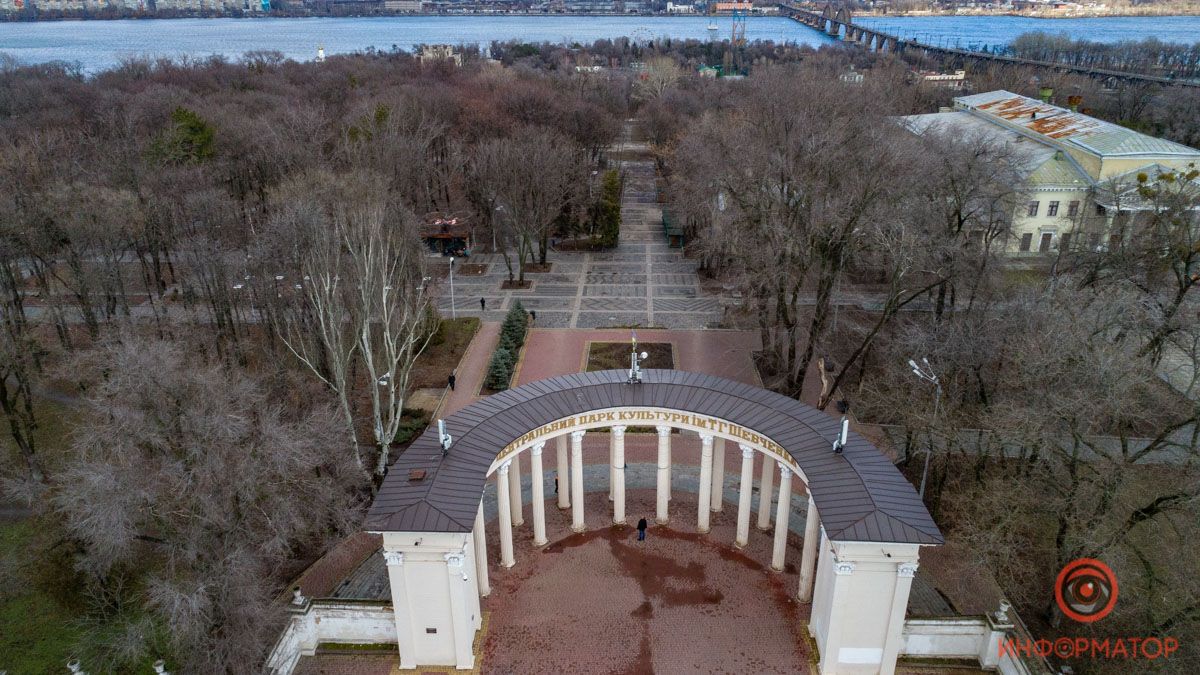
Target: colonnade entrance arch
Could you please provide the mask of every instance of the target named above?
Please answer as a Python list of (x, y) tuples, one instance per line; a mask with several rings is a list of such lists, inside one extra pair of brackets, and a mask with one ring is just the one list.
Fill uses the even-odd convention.
[[(707, 533), (710, 512), (718, 508), (725, 449), (733, 443), (742, 455), (735, 545), (745, 545), (749, 524), (754, 461), (760, 456), (762, 503), (769, 505), (776, 471), (781, 494), (790, 494), (793, 474), (805, 485), (809, 498), (797, 595), (801, 602), (813, 602), (809, 629), (818, 648), (822, 673), (889, 673), (894, 670), (910, 588), (921, 546), (942, 544), (942, 537), (912, 486), (876, 448), (853, 432), (838, 453), (832, 447), (840, 429), (836, 420), (802, 403), (760, 388), (707, 375), (667, 370), (644, 370), (640, 382), (629, 383), (625, 371), (605, 371), (550, 378), (485, 398), (445, 420), (449, 443), (432, 427), (395, 462), (368, 514), (365, 530), (381, 533), (394, 606), (401, 669), (435, 664), (474, 668), (472, 643), (481, 623), (481, 597), (490, 593), (482, 497), (487, 479), (496, 480), (501, 565), (517, 564), (511, 528), (524, 522), (519, 468), (525, 456), (534, 476), (543, 476), (545, 450), (553, 447), (555, 475), (571, 479), (559, 482), (558, 507), (570, 509), (573, 530), (625, 522), (624, 436), (628, 427), (654, 427), (657, 433), (656, 518), (665, 523), (670, 513), (672, 428), (698, 433), (702, 444), (696, 530)], [(612, 512), (600, 516), (585, 513), (582, 450), (584, 434), (599, 428), (609, 428), (609, 481)], [(771, 567), (782, 570), (791, 500), (778, 500)], [(532, 480), (530, 497), (535, 547), (547, 544), (542, 480)], [(759, 525), (770, 520), (769, 507), (760, 507)]]

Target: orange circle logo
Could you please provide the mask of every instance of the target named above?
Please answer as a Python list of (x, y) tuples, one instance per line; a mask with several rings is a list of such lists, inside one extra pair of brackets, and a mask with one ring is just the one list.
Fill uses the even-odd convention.
[(1114, 573), (1106, 564), (1098, 560), (1083, 557), (1068, 564), (1059, 572), (1055, 585), (1055, 597), (1059, 607), (1068, 618), (1081, 623), (1091, 623), (1103, 618), (1113, 611), (1118, 595), (1118, 584)]

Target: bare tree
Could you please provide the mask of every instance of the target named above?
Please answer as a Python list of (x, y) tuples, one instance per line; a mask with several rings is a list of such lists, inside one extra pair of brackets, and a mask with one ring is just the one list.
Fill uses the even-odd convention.
[[(273, 220), (273, 248), (259, 277), (293, 299), (284, 309), (284, 339), (289, 348), (337, 397), (360, 468), (367, 466), (358, 450), (354, 399), (364, 393), (370, 402), (370, 429), (378, 452), (373, 472), (382, 478), (389, 460), (389, 447), (399, 427), (413, 364), (435, 332), (437, 319), (431, 303), (431, 290), (424, 266), (415, 216), (388, 197), (387, 183), (379, 175), (359, 173), (341, 177), (319, 172), (292, 183), (279, 193), (277, 213)], [(361, 366), (365, 390), (356, 391), (353, 370)]]
[[(328, 453), (338, 427), (327, 407), (302, 394), (285, 400), (240, 370), (207, 364), (186, 356), (182, 345), (134, 340), (104, 347), (74, 363), (70, 374), (87, 385), (89, 411), (76, 430), (72, 457), (55, 480), (54, 504), (70, 537), (78, 543), (78, 566), (87, 573), (94, 596), (111, 602), (92, 611), (121, 614), (129, 606), (159, 622), (179, 660), (198, 672), (242, 673), (260, 663), (283, 618), (272, 599), (286, 579), (289, 559), (321, 552), (328, 538), (351, 528), (362, 479), (345, 456)], [(113, 653), (97, 654), (97, 663), (122, 671), (148, 656), (155, 630), (142, 631), (139, 643), (125, 646), (125, 660)], [(295, 390), (295, 382), (280, 381), (278, 391)]]
[(512, 137), (483, 143), (475, 149), (472, 160), (472, 178), (480, 183), (480, 203), (490, 205), (501, 214), (497, 219), (502, 235), (501, 251), (508, 267), (510, 280), (513, 276), (512, 262), (509, 257), (509, 247), (515, 245), (519, 282), (524, 282), (525, 267), (537, 255), (544, 264), (551, 226), (586, 184), (583, 177), (584, 155), (573, 142), (547, 129), (523, 127)]
[(904, 206), (913, 193), (913, 167), (907, 134), (877, 112), (878, 102), (867, 101), (863, 91), (781, 68), (754, 79), (744, 93), (746, 102), (735, 111), (703, 120), (685, 139), (677, 153), (675, 205), (694, 223), (703, 255), (733, 271), (754, 306), (771, 368), (782, 376), (782, 390), (798, 393), (808, 368), (826, 334), (835, 287), (855, 254), (869, 244), (877, 227), (904, 216)]

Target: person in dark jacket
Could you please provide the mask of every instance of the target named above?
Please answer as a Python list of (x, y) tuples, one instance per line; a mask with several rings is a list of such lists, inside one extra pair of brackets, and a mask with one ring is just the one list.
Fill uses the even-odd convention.
[(455, 391), (456, 377), (456, 371), (452, 371), (452, 373), (448, 377), (448, 385), (451, 391)]
[(648, 524), (646, 518), (642, 518), (637, 522), (638, 537), (638, 541), (642, 541), (645, 539), (645, 535)]

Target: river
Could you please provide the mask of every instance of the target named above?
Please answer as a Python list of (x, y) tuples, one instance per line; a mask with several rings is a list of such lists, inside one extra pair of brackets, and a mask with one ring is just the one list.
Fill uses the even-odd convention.
[[(730, 17), (548, 16), (413, 16), (366, 18), (269, 18), (169, 19), (19, 23), (0, 23), (0, 50), (27, 64), (60, 60), (80, 63), (87, 73), (110, 68), (126, 58), (142, 56), (203, 58), (213, 54), (235, 57), (252, 50), (276, 50), (293, 59), (313, 59), (318, 45), (323, 45), (327, 54), (355, 52), (373, 47), (387, 51), (394, 46), (407, 50), (418, 44), (486, 44), (493, 40), (509, 40), (589, 43), (595, 40), (627, 36), (640, 41), (665, 37), (711, 39), (710, 23), (717, 24), (716, 40), (729, 37)], [(1008, 17), (909, 17), (905, 18), (862, 18), (862, 24), (895, 29), (909, 36), (923, 35), (937, 42), (969, 44), (1003, 44), (1024, 31), (1043, 30), (1100, 40), (1149, 37), (1184, 42), (1200, 39), (1200, 17), (1155, 17), (1051, 20)], [(747, 19), (747, 39), (781, 41), (817, 46), (831, 43), (833, 39), (787, 18), (754, 16)]]
[(925, 43), (974, 49), (1007, 45), (1020, 34), (1037, 31), (1055, 34), (1066, 34), (1073, 38), (1108, 43), (1154, 37), (1166, 42), (1191, 44), (1200, 41), (1200, 16), (1072, 18), (1049, 19), (1011, 16), (930, 16), (924, 17), (856, 17), (853, 22)]

